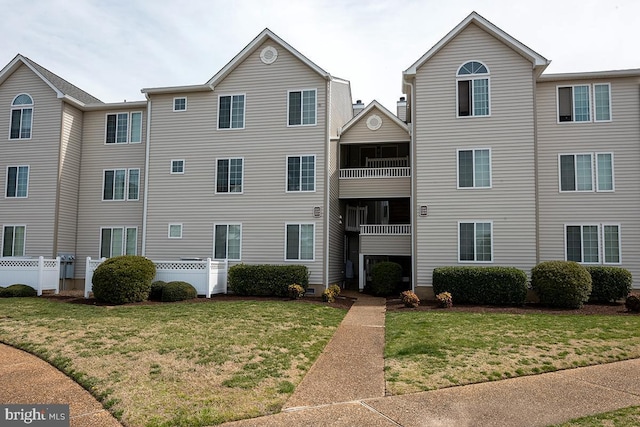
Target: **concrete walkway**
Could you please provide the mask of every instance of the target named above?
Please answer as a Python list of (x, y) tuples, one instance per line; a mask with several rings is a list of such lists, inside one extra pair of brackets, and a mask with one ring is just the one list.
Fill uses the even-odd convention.
[(120, 423), (87, 391), (74, 381), (46, 362), (28, 353), (0, 343), (0, 404), (70, 404), (70, 427), (121, 427)]

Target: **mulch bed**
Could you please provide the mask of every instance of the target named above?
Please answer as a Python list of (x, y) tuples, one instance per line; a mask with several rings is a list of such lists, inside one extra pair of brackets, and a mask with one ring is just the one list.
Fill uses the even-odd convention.
[(447, 309), (438, 307), (435, 301), (421, 301), (421, 305), (416, 308), (406, 308), (399, 299), (387, 299), (387, 311), (428, 311), (432, 310), (441, 311), (449, 311), (479, 313), (498, 313), (521, 314), (562, 314), (567, 315), (571, 314), (580, 315), (639, 315), (640, 313), (628, 312), (624, 303), (601, 304), (594, 304), (590, 303), (586, 304), (580, 309), (565, 309), (545, 307), (539, 304), (529, 303), (521, 307), (511, 307), (480, 305), (476, 305), (454, 304), (453, 307)]

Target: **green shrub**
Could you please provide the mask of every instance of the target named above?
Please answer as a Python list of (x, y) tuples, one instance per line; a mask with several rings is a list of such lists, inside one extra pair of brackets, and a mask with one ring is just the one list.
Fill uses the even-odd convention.
[(567, 308), (581, 308), (588, 299), (592, 289), (592, 281), (591, 276), (585, 267), (573, 261), (547, 261), (539, 264), (532, 269), (532, 276), (531, 280), (533, 289), (537, 294), (542, 304), (547, 306)]
[(625, 305), (628, 311), (636, 312), (640, 312), (640, 298), (636, 295), (631, 295), (626, 298)]
[(490, 267), (468, 266), (456, 267), (443, 267), (435, 268), (433, 272), (433, 290), (436, 295), (448, 291), (455, 299), (457, 303), (500, 305), (522, 305), (526, 302), (527, 290), (527, 275), (521, 270), (511, 267), (488, 266)]
[(592, 289), (590, 297), (590, 301), (604, 303), (617, 301), (626, 298), (630, 293), (632, 285), (632, 274), (626, 269), (618, 267), (606, 266), (587, 266), (586, 268), (590, 274), (592, 279)]
[(418, 307), (420, 303), (420, 299), (418, 297), (413, 291), (408, 290), (401, 293), (401, 300), (405, 306), (405, 307), (409, 308), (413, 308)]
[(166, 302), (170, 302), (181, 301), (189, 299), (197, 298), (197, 290), (190, 284), (186, 282), (182, 281), (173, 281), (165, 284), (162, 288), (161, 301)]
[(388, 296), (394, 294), (402, 279), (402, 267), (399, 263), (384, 261), (386, 262), (379, 262), (373, 265), (371, 273), (372, 279), (371, 291), (373, 295), (380, 296)]
[(101, 263), (95, 271), (93, 277), (93, 289), (94, 297), (100, 302), (111, 304), (120, 304), (143, 301), (148, 299), (151, 287), (151, 283), (157, 271), (153, 262), (142, 256), (125, 255), (111, 258)]
[(28, 285), (22, 284), (14, 284), (4, 288), (0, 287), (0, 298), (21, 297), (32, 297), (37, 296), (37, 291), (32, 287)]
[(298, 284), (306, 290), (308, 286), (308, 270), (306, 266), (302, 265), (256, 265), (238, 264), (229, 268), (228, 277), (228, 286), (229, 290), (239, 295), (288, 297), (289, 293), (288, 288), (290, 284)]
[(148, 299), (152, 301), (161, 301), (163, 287), (167, 284), (163, 281), (158, 280), (160, 281), (154, 281), (151, 285), (150, 291)]

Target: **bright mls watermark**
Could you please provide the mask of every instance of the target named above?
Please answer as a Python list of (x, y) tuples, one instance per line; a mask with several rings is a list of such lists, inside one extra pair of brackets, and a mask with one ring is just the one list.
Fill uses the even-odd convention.
[(53, 404), (49, 405), (43, 404), (0, 404), (0, 426), (4, 427), (17, 426), (54, 427), (69, 427), (69, 405), (65, 404)]

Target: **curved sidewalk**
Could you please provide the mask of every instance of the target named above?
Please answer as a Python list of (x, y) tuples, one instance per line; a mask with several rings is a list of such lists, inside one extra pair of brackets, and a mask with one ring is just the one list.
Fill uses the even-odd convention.
[(384, 323), (385, 299), (359, 294), (356, 301), (323, 352), (285, 405), (282, 412), (271, 416), (239, 421), (225, 424), (230, 427), (251, 426), (353, 426), (496, 427), (541, 427), (560, 423), (579, 417), (640, 405), (640, 384), (637, 380), (640, 369), (640, 358), (626, 361), (491, 382), (468, 385), (406, 395), (384, 397)]
[(5, 404), (69, 404), (70, 426), (75, 427), (121, 427), (121, 425), (91, 394), (70, 378), (48, 363), (31, 354), (0, 343), (0, 403)]

